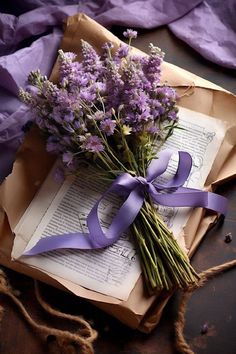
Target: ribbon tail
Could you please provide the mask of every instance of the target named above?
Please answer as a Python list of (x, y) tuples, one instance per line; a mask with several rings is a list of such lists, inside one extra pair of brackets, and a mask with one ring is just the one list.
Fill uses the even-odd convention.
[[(193, 207), (202, 207), (220, 214), (226, 215), (228, 206), (228, 201), (225, 197), (212, 192), (205, 191), (201, 191), (193, 188), (182, 187), (177, 190), (181, 193), (183, 193), (183, 198), (185, 197), (186, 203), (190, 202), (191, 203)], [(174, 195), (176, 194), (175, 192)]]
[[(133, 222), (142, 206), (144, 198), (143, 194), (140, 190), (138, 182), (131, 176), (124, 175), (113, 183), (111, 187), (106, 191), (96, 203), (89, 214), (87, 220), (87, 225), (90, 233), (84, 233), (78, 232), (59, 235), (47, 236), (40, 239), (33, 248), (24, 252), (22, 256), (31, 256), (58, 249), (64, 249), (68, 248), (73, 249), (96, 249), (103, 248), (112, 244), (117, 241), (120, 236)], [(111, 192), (124, 190), (126, 191), (132, 189), (127, 198), (118, 211), (107, 231), (105, 233), (102, 229), (98, 215), (99, 204), (104, 197)]]
[(139, 212), (142, 206), (144, 198), (143, 194), (140, 192), (138, 187), (131, 192), (125, 201), (122, 205), (113, 219), (111, 224), (105, 234), (101, 227), (97, 211), (98, 204), (93, 208), (88, 217), (87, 222), (88, 228), (90, 233), (89, 237), (92, 242), (96, 248), (100, 248), (108, 246), (116, 242), (119, 238), (122, 233), (127, 230), (134, 220)]
[(156, 192), (156, 191), (153, 185), (151, 188), (151, 195), (155, 203), (171, 207), (202, 207), (213, 211), (225, 215), (227, 211), (227, 199), (224, 197), (211, 192), (202, 191), (195, 189), (184, 187), (180, 187), (176, 192), (163, 194)]
[(47, 236), (40, 239), (32, 248), (27, 251), (23, 252), (23, 256), (32, 256), (46, 252), (51, 251), (58, 249), (88, 249), (86, 250), (95, 248), (94, 247), (90, 241), (88, 235), (89, 234), (77, 233), (79, 232), (75, 233), (65, 234), (53, 236)]
[(214, 193), (208, 192), (208, 202), (206, 208), (210, 210), (214, 211), (221, 214), (225, 216), (227, 212), (228, 206), (228, 199), (220, 195)]

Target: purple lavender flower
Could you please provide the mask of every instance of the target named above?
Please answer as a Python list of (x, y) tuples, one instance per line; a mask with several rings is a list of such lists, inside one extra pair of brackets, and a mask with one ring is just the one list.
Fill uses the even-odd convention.
[(64, 54), (65, 60), (68, 61), (72, 62), (76, 59), (77, 55), (75, 53), (71, 52), (67, 52), (65, 53)]
[(65, 113), (63, 118), (65, 122), (72, 122), (74, 119), (74, 115), (72, 111), (69, 111)]
[(64, 129), (68, 132), (66, 133), (71, 133), (71, 134), (75, 133), (74, 129), (70, 124), (66, 123), (63, 125)]
[(85, 101), (91, 105), (91, 104), (96, 98), (96, 94), (89, 89), (86, 88), (80, 91), (80, 98)]
[(53, 139), (55, 138), (51, 136), (48, 140), (46, 146), (46, 150), (49, 152), (57, 154), (61, 152), (62, 147), (59, 143), (57, 139)]
[(116, 122), (114, 120), (108, 119), (103, 120), (100, 124), (100, 128), (102, 132), (103, 131), (107, 136), (113, 135), (114, 133), (115, 128), (116, 126)]
[(74, 156), (72, 152), (70, 151), (66, 151), (68, 152), (64, 152), (62, 156), (62, 160), (64, 164), (65, 163), (68, 166), (72, 164), (73, 162)]
[(177, 112), (174, 110), (170, 111), (168, 114), (168, 118), (173, 121), (176, 121), (177, 119)]
[(62, 118), (61, 108), (60, 106), (57, 106), (53, 107), (53, 110), (51, 115), (52, 119), (53, 119), (58, 123), (60, 123), (58, 124), (62, 123), (63, 119)]
[(71, 145), (71, 141), (72, 143), (71, 137), (67, 135), (64, 135), (60, 141), (63, 145), (70, 147)]
[[(161, 64), (163, 60), (163, 54), (159, 48), (150, 45), (150, 56), (133, 55), (129, 53), (131, 40), (137, 37), (137, 32), (128, 28), (123, 35), (128, 38), (128, 45), (122, 43), (114, 54), (110, 52), (114, 45), (109, 42), (103, 45), (104, 56), (100, 57), (89, 43), (82, 41), (82, 61), (78, 62), (74, 53), (59, 51), (59, 67), (60, 79), (57, 85), (51, 82), (37, 71), (30, 75), (29, 81), (33, 88), (28, 92), (21, 90), (20, 94), (23, 100), (34, 112), (38, 126), (50, 137), (47, 143), (47, 151), (56, 152), (62, 155), (62, 159), (69, 169), (76, 165), (80, 156), (84, 157), (82, 153), (89, 151), (95, 153), (102, 151), (107, 147), (101, 138), (101, 133), (107, 135), (115, 148), (120, 138), (119, 134), (128, 135), (130, 146), (135, 147), (136, 141), (135, 135), (143, 136), (143, 141), (150, 135), (154, 143), (160, 134), (165, 138), (166, 129), (159, 131), (157, 127), (174, 125), (177, 119), (177, 110), (175, 104), (177, 98), (175, 90), (166, 86), (161, 86), (160, 82)], [(116, 119), (119, 119), (120, 129), (116, 129)], [(117, 154), (119, 155), (123, 150), (118, 147)], [(73, 152), (79, 152), (75, 159)], [(123, 155), (118, 157), (123, 159)]]
[(49, 101), (52, 105), (55, 101), (56, 103), (56, 100), (60, 90), (59, 89), (57, 86), (48, 80), (47, 80), (42, 83), (41, 94), (44, 95), (48, 102)]
[(101, 69), (102, 68), (102, 64), (99, 56), (96, 52), (94, 48), (87, 42), (83, 40), (81, 40), (81, 45), (83, 58), (82, 65), (85, 70), (83, 71), (90, 73), (94, 73), (92, 74), (97, 75)]
[(95, 90), (99, 92), (100, 94), (104, 94), (106, 91), (106, 83), (102, 82), (95, 82), (93, 86)]
[(47, 129), (50, 134), (56, 136), (60, 136), (59, 130), (58, 130), (57, 126), (53, 124), (55, 122), (50, 122), (47, 120), (45, 120), (45, 129)]
[(81, 73), (80, 75), (78, 72), (78, 75), (73, 77), (74, 84), (78, 86), (79, 87), (86, 87), (89, 82), (90, 76), (82, 72)]
[(166, 96), (164, 97), (170, 100), (175, 100), (176, 98), (176, 92), (173, 88), (165, 86), (162, 87), (158, 89), (157, 88), (157, 92), (158, 92), (164, 96)]
[(37, 95), (39, 92), (39, 88), (32, 85), (27, 85), (26, 90), (31, 96), (37, 96)]
[(127, 38), (131, 39), (136, 38), (137, 38), (137, 31), (131, 29), (127, 29), (127, 30), (123, 32), (124, 37)]
[(105, 50), (109, 51), (110, 49), (114, 48), (114, 44), (111, 42), (106, 42), (102, 45), (102, 49)]
[(93, 117), (96, 121), (100, 121), (104, 119), (105, 117), (105, 116), (104, 112), (99, 110), (100, 111), (97, 111), (94, 113), (92, 119)]
[(59, 50), (59, 62), (60, 66), (59, 67), (60, 81), (63, 87), (67, 87), (68, 90), (73, 89), (77, 82), (76, 82), (79, 76), (80, 78), (80, 73), (82, 66), (79, 62), (74, 62), (76, 55), (72, 53), (69, 52), (65, 53), (61, 50)]
[(73, 126), (75, 130), (81, 129), (82, 126), (80, 121), (79, 120), (75, 120), (73, 123)]
[(53, 175), (55, 181), (58, 183), (62, 183), (65, 179), (65, 174), (63, 169), (59, 167), (57, 168), (56, 169), (54, 173), (54, 177)]
[(36, 123), (40, 129), (44, 129), (45, 127), (44, 119), (42, 118), (43, 117), (37, 116), (35, 120)]
[[(145, 92), (141, 91), (143, 90), (137, 90), (133, 89), (129, 92), (126, 90), (127, 95), (129, 95), (129, 104), (135, 109), (137, 109), (141, 111), (148, 108), (149, 107), (148, 102), (148, 97)], [(147, 106), (148, 104), (148, 107)]]
[(62, 89), (61, 89), (57, 91), (57, 94), (55, 98), (55, 103), (59, 105), (63, 110), (65, 106), (66, 107), (70, 106), (72, 102), (68, 92), (66, 90)]
[(116, 58), (117, 57), (121, 59), (124, 58), (128, 56), (129, 52), (130, 49), (128, 45), (124, 44), (121, 44), (116, 54)]
[(141, 60), (142, 70), (147, 80), (151, 85), (154, 89), (158, 86), (160, 82), (161, 64), (163, 60), (164, 54), (160, 49), (160, 48), (156, 47), (152, 44), (151, 43), (149, 47), (150, 55), (142, 58)]
[(156, 126), (153, 124), (152, 125), (148, 125), (146, 129), (147, 132), (151, 134), (158, 134), (160, 133), (160, 129)]
[(91, 135), (87, 137), (82, 146), (84, 149), (85, 150), (91, 152), (96, 153), (100, 152), (104, 150), (104, 146), (102, 142), (102, 139), (95, 135)]
[[(155, 154), (154, 148), (158, 146), (161, 141), (167, 139), (176, 125), (177, 116), (176, 99), (176, 94), (173, 89), (161, 85), (160, 80), (163, 54), (159, 48), (150, 45), (149, 56), (133, 55), (130, 46), (132, 39), (137, 38), (137, 32), (131, 29), (124, 32), (128, 45), (122, 43), (117, 50), (111, 42), (105, 43), (103, 47), (102, 56), (99, 56), (94, 47), (85, 41), (81, 41), (82, 59), (79, 63), (74, 53), (59, 51), (59, 80), (57, 84), (52, 83), (38, 71), (31, 73), (29, 77), (29, 83), (35, 87), (28, 91), (20, 90), (20, 97), (34, 112), (37, 123), (48, 138), (47, 143), (47, 150), (56, 153), (60, 156), (67, 171), (74, 173), (79, 170), (81, 161), (84, 159), (109, 173), (109, 178), (128, 170), (133, 175), (144, 175), (151, 159)], [(167, 274), (165, 281), (153, 285), (155, 289), (165, 286), (172, 288), (171, 280), (176, 278), (175, 269), (171, 275)], [(62, 171), (57, 170), (54, 177), (60, 181), (64, 178)], [(184, 275), (178, 284), (182, 286), (185, 282)], [(169, 235), (169, 231), (165, 229), (163, 235)], [(154, 222), (151, 226), (156, 233)], [(178, 250), (178, 260), (182, 257)], [(187, 274), (190, 278), (190, 270)], [(96, 173), (95, 178), (99, 178)], [(149, 207), (144, 207), (149, 211)], [(136, 231), (136, 236), (140, 236)], [(193, 273), (193, 282), (195, 277)]]

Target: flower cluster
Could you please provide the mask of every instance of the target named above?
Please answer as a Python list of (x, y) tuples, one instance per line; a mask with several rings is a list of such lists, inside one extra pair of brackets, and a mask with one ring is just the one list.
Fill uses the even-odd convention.
[[(160, 83), (161, 65), (163, 58), (163, 54), (160, 49), (150, 43), (149, 50), (149, 55), (143, 56), (135, 54), (131, 48), (131, 40), (137, 36), (137, 32), (129, 29), (123, 34), (128, 40), (128, 44), (123, 43), (116, 49), (112, 43), (104, 43), (100, 56), (88, 42), (81, 41), (82, 61), (78, 62), (74, 53), (59, 51), (59, 79), (57, 84), (53, 83), (46, 77), (41, 75), (39, 71), (31, 72), (28, 78), (29, 85), (26, 90), (20, 90), (20, 97), (31, 109), (35, 117), (35, 122), (47, 138), (46, 146), (48, 151), (60, 155), (65, 166), (71, 170), (77, 172), (78, 164), (83, 158), (100, 168), (98, 177), (104, 174), (106, 179), (112, 180), (125, 171), (134, 176), (145, 176), (148, 167), (152, 159), (156, 157), (157, 150), (171, 134), (178, 123), (175, 90)], [(164, 288), (168, 290), (174, 287), (185, 287), (196, 280), (196, 274), (191, 267), (187, 258), (166, 226), (160, 218), (152, 201), (147, 197), (139, 213), (131, 227), (140, 257), (143, 272), (148, 288), (151, 292)], [(61, 171), (57, 171), (56, 179), (61, 181), (63, 177)]]
[[(62, 154), (62, 160), (67, 166), (71, 166), (81, 157), (81, 153), (87, 152), (97, 154), (108, 149), (108, 145), (117, 148), (117, 141), (122, 141), (122, 135), (129, 142), (131, 147), (141, 143), (145, 145), (150, 140), (155, 141), (165, 139), (170, 128), (175, 126), (177, 122), (176, 93), (172, 88), (160, 84), (160, 66), (163, 60), (163, 54), (160, 49), (150, 44), (150, 56), (133, 55), (130, 46), (131, 39), (137, 37), (137, 32), (128, 29), (123, 35), (129, 39), (129, 45), (122, 43), (112, 56), (113, 43), (104, 43), (100, 57), (88, 42), (82, 41), (81, 45), (82, 53), (82, 61), (78, 62), (74, 53), (59, 51), (59, 82), (55, 84), (51, 82), (38, 71), (30, 73), (28, 80), (29, 84), (26, 91), (21, 90), (20, 94), (24, 102), (29, 105), (34, 113), (36, 123), (47, 135), (47, 151)], [(124, 160), (125, 146), (119, 146), (118, 155)]]

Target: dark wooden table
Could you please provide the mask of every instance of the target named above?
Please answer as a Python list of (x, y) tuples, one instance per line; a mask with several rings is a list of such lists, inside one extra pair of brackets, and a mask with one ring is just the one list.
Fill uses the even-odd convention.
[[(173, 297), (165, 308), (161, 322), (153, 332), (148, 335), (129, 329), (110, 316), (104, 313), (85, 301), (43, 284), (43, 295), (54, 306), (67, 313), (81, 314), (87, 319), (92, 320), (94, 327), (99, 331), (99, 337), (95, 344), (95, 353), (100, 354), (172, 354), (177, 353), (174, 346), (174, 331), (173, 326), (178, 307), (178, 293)], [(185, 333), (187, 339), (196, 354), (236, 354), (236, 268), (212, 280), (203, 288), (197, 291), (192, 297), (188, 305)], [(219, 67), (203, 59), (189, 47), (173, 36), (166, 27), (151, 31), (143, 31), (136, 42), (136, 46), (146, 51), (149, 42), (156, 44), (166, 53), (166, 60), (195, 73), (231, 91), (236, 93), (236, 72)], [(221, 188), (220, 192), (229, 198), (229, 211), (223, 224), (216, 225), (206, 236), (192, 260), (193, 265), (199, 272), (212, 266), (220, 264), (235, 258), (236, 250), (236, 183), (233, 181)], [(55, 352), (60, 353), (59, 349), (54, 348), (53, 337), (46, 343), (24, 322), (13, 304), (1, 294), (0, 303), (4, 305), (6, 310), (2, 321), (0, 333), (0, 354), (38, 354)], [(13, 286), (21, 291), (21, 298), (25, 305), (33, 314), (34, 318), (40, 322), (65, 328), (66, 323), (59, 323), (58, 320), (53, 320), (40, 309), (35, 300), (32, 280), (13, 271), (5, 270)], [(225, 235), (231, 231), (233, 238), (231, 243), (225, 243)], [(207, 334), (201, 334), (201, 329), (204, 324), (209, 325)], [(122, 33), (121, 29), (116, 29), (117, 33)]]

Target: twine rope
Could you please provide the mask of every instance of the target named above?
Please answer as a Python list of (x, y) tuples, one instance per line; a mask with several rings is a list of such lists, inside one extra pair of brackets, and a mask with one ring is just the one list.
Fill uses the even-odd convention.
[[(66, 349), (69, 343), (73, 342), (79, 344), (81, 349), (81, 353), (86, 354), (94, 354), (93, 346), (93, 342), (97, 337), (97, 333), (90, 325), (90, 324), (79, 316), (75, 316), (64, 313), (54, 309), (48, 304), (43, 300), (39, 292), (38, 285), (35, 286), (36, 291), (36, 295), (37, 299), (44, 310), (55, 316), (65, 319), (73, 320), (84, 327), (79, 331), (75, 333), (70, 332), (66, 330), (62, 330), (47, 326), (42, 324), (38, 324), (31, 316), (26, 309), (22, 303), (16, 296), (7, 281), (5, 273), (0, 268), (0, 293), (4, 294), (14, 302), (25, 319), (32, 327), (43, 334), (55, 336), (58, 341), (58, 343), (61, 347), (61, 349)], [(3, 313), (3, 308), (1, 305), (0, 310), (0, 320)]]
[(174, 326), (175, 326), (176, 348), (181, 354), (194, 354), (193, 350), (191, 349), (184, 336), (184, 332), (185, 322), (186, 322), (185, 317), (187, 306), (188, 301), (192, 295), (194, 291), (203, 286), (208, 280), (217, 275), (236, 266), (236, 260), (232, 260), (223, 264), (213, 267), (199, 274), (200, 278), (198, 282), (194, 284), (187, 289), (182, 292), (179, 304), (178, 311), (178, 316)]
[[(81, 317), (64, 313), (53, 308), (42, 298), (39, 289), (38, 284), (35, 280), (35, 292), (37, 300), (44, 310), (50, 314), (57, 317), (77, 322), (82, 327), (79, 332), (73, 333), (65, 330), (61, 330), (37, 323), (29, 314), (8, 283), (5, 273), (0, 268), (0, 293), (4, 294), (10, 298), (14, 302), (25, 319), (31, 326), (43, 334), (55, 336), (62, 349), (66, 350), (67, 345), (72, 342), (78, 343), (80, 345), (82, 354), (94, 354), (93, 343), (97, 337), (97, 333), (86, 320)], [(177, 321), (175, 323), (176, 348), (180, 354), (194, 354), (194, 351), (191, 349), (184, 336), (185, 318), (187, 304), (194, 291), (203, 286), (210, 279), (215, 276), (236, 266), (236, 260), (233, 260), (211, 268), (199, 274), (199, 281), (196, 283), (190, 286), (182, 292), (179, 304)], [(2, 318), (4, 310), (2, 306), (0, 306), (0, 323)]]

